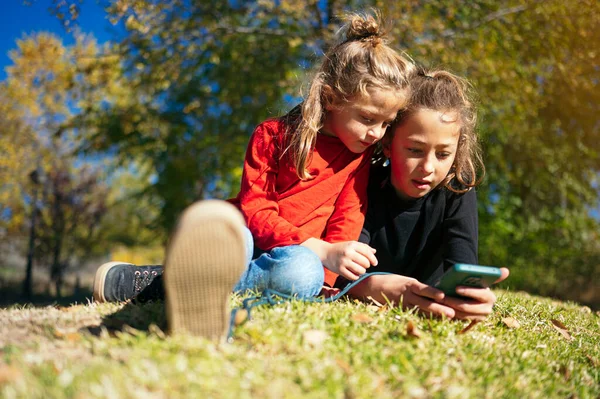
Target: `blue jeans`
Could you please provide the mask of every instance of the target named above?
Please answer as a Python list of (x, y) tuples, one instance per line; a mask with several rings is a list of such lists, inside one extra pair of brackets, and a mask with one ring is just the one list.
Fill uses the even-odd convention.
[(247, 290), (263, 291), (268, 288), (286, 294), (302, 297), (312, 297), (318, 295), (322, 288), (324, 281), (324, 272), (322, 264), (318, 256), (311, 250), (302, 246), (296, 245), (275, 248), (262, 254), (254, 259), (254, 242), (251, 232), (245, 227), (246, 239), (246, 248), (247, 268), (234, 288), (235, 292), (243, 292)]

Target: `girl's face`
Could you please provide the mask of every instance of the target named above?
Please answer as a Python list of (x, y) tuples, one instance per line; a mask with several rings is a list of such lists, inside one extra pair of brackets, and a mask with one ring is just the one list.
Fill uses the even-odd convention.
[(405, 121), (395, 128), (393, 139), (384, 149), (384, 154), (390, 159), (391, 173), (391, 183), (402, 198), (409, 199), (416, 199), (424, 196), (438, 186), (447, 177), (455, 158), (459, 136), (459, 126), (453, 113), (445, 113), (428, 109), (419, 109), (409, 115)]
[(404, 103), (403, 96), (392, 90), (374, 89), (368, 89), (368, 95), (358, 96), (347, 102), (335, 102), (326, 107), (327, 113), (322, 130), (325, 134), (338, 137), (350, 151), (360, 154), (383, 137), (387, 128), (394, 119)]

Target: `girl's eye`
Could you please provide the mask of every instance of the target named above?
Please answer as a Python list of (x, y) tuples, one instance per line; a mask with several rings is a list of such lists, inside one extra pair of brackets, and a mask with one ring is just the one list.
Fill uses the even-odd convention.
[(409, 152), (416, 155), (420, 154), (423, 152), (420, 149), (416, 148), (407, 148), (408, 152)]
[(363, 120), (364, 121), (368, 123), (374, 122), (372, 121), (374, 120), (370, 118), (365, 116), (361, 116)]
[(447, 152), (441, 152), (443, 153), (438, 153), (437, 155), (438, 159), (443, 160), (448, 158), (451, 154)]

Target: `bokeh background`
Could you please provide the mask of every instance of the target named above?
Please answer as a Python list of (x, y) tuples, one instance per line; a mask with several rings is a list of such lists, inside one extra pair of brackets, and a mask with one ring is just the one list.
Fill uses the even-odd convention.
[(180, 211), (196, 199), (229, 197), (237, 193), (245, 148), (253, 127), (264, 119), (280, 115), (299, 102), (313, 65), (333, 41), (343, 13), (377, 8), (390, 23), (390, 44), (426, 66), (447, 68), (471, 80), (479, 96), (480, 128), (488, 177), (478, 191), (480, 223), (480, 264), (510, 267), (512, 275), (502, 287), (566, 299), (600, 308), (600, 117), (600, 3), (594, 0), (501, 1), (491, 0), (356, 1), (336, 0), (98, 0), (9, 0), (2, 4), (0, 29), (3, 70), (0, 85), (0, 304), (83, 300), (88, 297), (95, 267), (111, 258), (138, 263), (161, 263), (166, 238)]

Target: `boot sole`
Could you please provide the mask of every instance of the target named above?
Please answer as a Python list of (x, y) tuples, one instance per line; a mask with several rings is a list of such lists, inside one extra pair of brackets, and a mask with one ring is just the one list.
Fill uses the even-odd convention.
[(110, 302), (105, 298), (104, 292), (106, 277), (109, 271), (114, 267), (118, 265), (131, 264), (126, 262), (112, 261), (102, 264), (97, 270), (94, 278), (93, 289), (93, 297), (95, 302), (103, 303), (104, 302)]
[(224, 337), (228, 329), (230, 316), (228, 303), (231, 292), (246, 267), (244, 235), (243, 227), (245, 223), (241, 213), (232, 205), (223, 201), (208, 200), (192, 205), (183, 214), (167, 250), (164, 276), (167, 317), (170, 334), (191, 334), (212, 339)]

